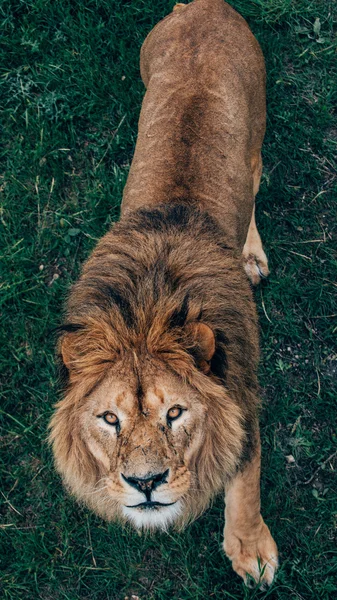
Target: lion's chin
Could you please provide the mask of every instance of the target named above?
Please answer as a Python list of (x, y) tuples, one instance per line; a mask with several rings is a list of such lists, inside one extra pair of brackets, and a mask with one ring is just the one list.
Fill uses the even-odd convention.
[(122, 506), (122, 512), (125, 520), (129, 522), (138, 530), (146, 529), (155, 530), (167, 530), (178, 518), (182, 512), (182, 501), (178, 501), (170, 505), (161, 505), (149, 508)]

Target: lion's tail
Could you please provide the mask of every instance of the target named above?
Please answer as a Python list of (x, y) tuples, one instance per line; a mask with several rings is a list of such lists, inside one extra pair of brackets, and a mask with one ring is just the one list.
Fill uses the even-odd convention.
[[(215, 5), (222, 6), (225, 4), (223, 0), (193, 0), (192, 4), (202, 3), (203, 4), (213, 8)], [(173, 7), (173, 11), (182, 9), (183, 8), (188, 6), (188, 4), (184, 3), (178, 3)]]

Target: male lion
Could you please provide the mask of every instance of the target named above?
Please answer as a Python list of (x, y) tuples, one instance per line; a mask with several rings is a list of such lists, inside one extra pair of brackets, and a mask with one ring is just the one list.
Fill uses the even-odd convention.
[(104, 519), (130, 521), (137, 528), (165, 529), (170, 525), (182, 526), (202, 512), (217, 493), (225, 491), (226, 506), (225, 515), (224, 548), (237, 573), (271, 584), (277, 564), (277, 547), (260, 514), (260, 448), (258, 418), (259, 401), (256, 374), (259, 354), (257, 316), (248, 276), (254, 284), (269, 270), (254, 219), (254, 198), (258, 190), (262, 165), (260, 152), (265, 128), (265, 68), (260, 48), (244, 20), (223, 0), (196, 0), (189, 5), (181, 5), (154, 28), (141, 49), (141, 75), (147, 88), (141, 111), (137, 144), (122, 204), (122, 218), (98, 244), (69, 295), (65, 325), (61, 327), (60, 354), (68, 376), (66, 395), (59, 403), (51, 423), (51, 438), (57, 467), (70, 491)]

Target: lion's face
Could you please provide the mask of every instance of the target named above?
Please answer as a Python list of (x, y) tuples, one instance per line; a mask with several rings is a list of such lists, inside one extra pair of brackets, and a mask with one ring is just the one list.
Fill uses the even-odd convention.
[(162, 365), (148, 364), (135, 372), (128, 363), (119, 362), (111, 368), (102, 381), (84, 399), (76, 410), (76, 428), (73, 432), (81, 441), (97, 465), (100, 474), (91, 486), (79, 487), (82, 498), (91, 505), (93, 500), (97, 509), (103, 502), (105, 517), (130, 521), (138, 528), (165, 528), (180, 518), (186, 509), (195, 479), (194, 460), (202, 444), (206, 409), (200, 394)]
[(138, 381), (130, 370), (124, 372), (122, 363), (107, 376), (103, 382), (88, 398), (82, 417), (82, 434), (93, 456), (104, 465), (107, 474), (104, 480), (105, 491), (117, 505), (119, 514), (139, 527), (164, 527), (177, 518), (183, 509), (184, 499), (189, 492), (192, 480), (191, 463), (202, 442), (203, 421), (205, 410), (196, 393), (175, 376), (162, 369), (147, 368)]

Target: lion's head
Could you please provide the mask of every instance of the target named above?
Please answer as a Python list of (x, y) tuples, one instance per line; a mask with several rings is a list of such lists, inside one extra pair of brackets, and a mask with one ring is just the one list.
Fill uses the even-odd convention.
[[(205, 265), (195, 263), (195, 239), (189, 241), (184, 228), (185, 249), (179, 244), (184, 257), (182, 263), (159, 245), (159, 237), (167, 248), (170, 232), (147, 232), (147, 239), (142, 242), (144, 250), (135, 260), (129, 234), (121, 241), (125, 229), (120, 223), (101, 242), (84, 269), (81, 279), (73, 288), (68, 305), (67, 324), (61, 328), (60, 354), (68, 375), (66, 394), (59, 404), (51, 423), (51, 437), (57, 467), (71, 492), (104, 518), (130, 521), (138, 528), (165, 528), (172, 523), (181, 525), (201, 512), (239, 466), (249, 435), (249, 409), (255, 401), (256, 332), (254, 311), (241, 312), (247, 301), (235, 297), (235, 292), (245, 275), (232, 273), (235, 309), (233, 313), (232, 300), (225, 302), (220, 277), (216, 282), (209, 261)], [(231, 335), (233, 314), (242, 316), (234, 331), (239, 331), (239, 343), (245, 346), (249, 364), (244, 375), (252, 383), (241, 393), (237, 361), (243, 349), (236, 347)], [(211, 237), (208, 252), (214, 260), (213, 268), (217, 270), (220, 256), (222, 270), (227, 259)], [(187, 269), (188, 286), (175, 284), (177, 276), (183, 282), (183, 262)], [(194, 266), (195, 272), (195, 287), (190, 284)], [(141, 235), (141, 223), (137, 221), (137, 236)], [(226, 338), (222, 332), (226, 322), (227, 315)]]

